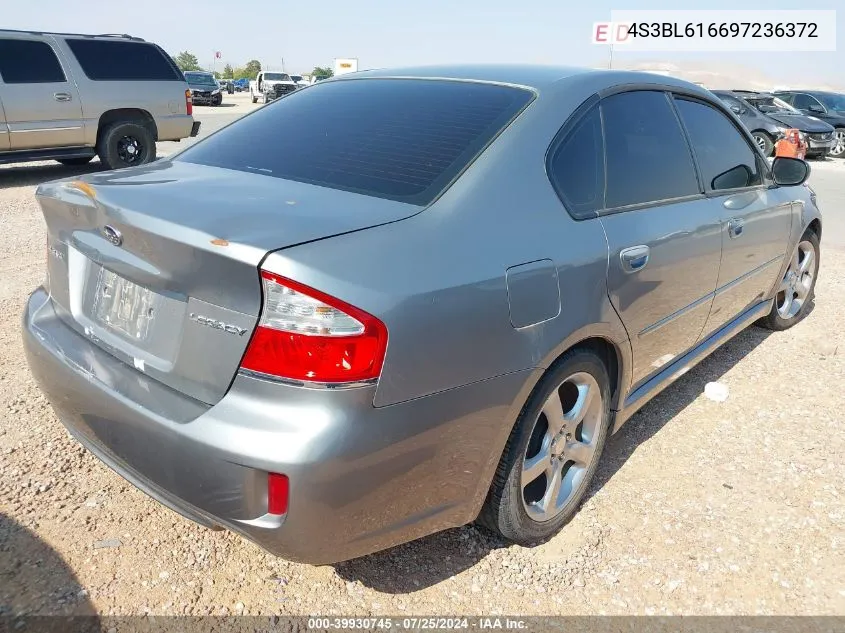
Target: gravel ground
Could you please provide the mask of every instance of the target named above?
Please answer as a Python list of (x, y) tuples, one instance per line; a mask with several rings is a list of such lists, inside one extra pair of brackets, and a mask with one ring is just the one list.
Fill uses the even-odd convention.
[[(507, 545), (474, 526), (449, 531), (379, 554), (335, 566), (313, 567), (276, 559), (231, 533), (206, 531), (157, 504), (106, 468), (68, 436), (30, 377), (21, 347), (19, 320), (25, 297), (43, 278), (44, 226), (33, 196), (35, 183), (75, 172), (55, 165), (0, 168), (0, 428), (0, 613), (202, 614), (393, 615), (430, 614), (845, 614), (845, 440), (842, 433), (845, 375), (845, 309), (845, 250), (824, 249), (815, 309), (809, 318), (789, 332), (772, 334), (753, 327), (723, 347), (641, 411), (610, 442), (588, 499), (575, 519), (555, 539), (533, 549)], [(845, 214), (844, 161), (817, 166), (819, 196), (830, 215)], [(703, 396), (705, 383), (719, 380), (731, 390), (726, 403), (716, 403)]]

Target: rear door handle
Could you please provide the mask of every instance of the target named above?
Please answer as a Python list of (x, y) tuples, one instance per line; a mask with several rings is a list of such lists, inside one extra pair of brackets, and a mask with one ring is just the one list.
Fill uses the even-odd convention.
[(738, 218), (734, 218), (729, 221), (728, 226), (728, 230), (730, 238), (735, 239), (741, 236), (744, 230), (744, 221)]
[(649, 259), (650, 251), (649, 247), (644, 244), (624, 249), (620, 252), (620, 258), (623, 269), (628, 273), (633, 273), (642, 270), (647, 264)]
[(53, 93), (53, 96), (56, 101), (65, 102), (72, 100), (72, 96), (68, 93), (61, 92)]

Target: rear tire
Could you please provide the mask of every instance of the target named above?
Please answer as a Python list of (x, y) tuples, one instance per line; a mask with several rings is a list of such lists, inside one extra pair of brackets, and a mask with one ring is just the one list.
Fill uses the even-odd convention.
[(115, 169), (146, 164), (154, 160), (156, 156), (156, 147), (154, 138), (148, 128), (137, 122), (115, 122), (102, 131), (97, 146), (97, 151), (101, 161), (107, 169)]
[(761, 326), (774, 331), (781, 331), (791, 328), (802, 320), (809, 314), (813, 301), (820, 260), (820, 240), (814, 231), (808, 229), (799, 241), (791, 257), (789, 268), (779, 286), (771, 312), (757, 323)]
[(250, 94), (251, 100), (253, 104), (257, 103), (258, 99), (256, 95), (251, 91), (250, 90)]
[(756, 131), (751, 134), (756, 144), (767, 158), (771, 156), (774, 150), (774, 143), (770, 136), (766, 133), (761, 131)]
[(90, 156), (88, 157), (82, 157), (61, 159), (57, 159), (57, 162), (63, 165), (70, 166), (81, 166), (87, 164), (93, 160), (94, 156)]
[(506, 445), (478, 522), (516, 543), (530, 544), (545, 540), (557, 533), (576, 513), (593, 477), (609, 431), (610, 419), (610, 384), (606, 368), (600, 358), (592, 351), (577, 348), (563, 355), (536, 386), (517, 420)]

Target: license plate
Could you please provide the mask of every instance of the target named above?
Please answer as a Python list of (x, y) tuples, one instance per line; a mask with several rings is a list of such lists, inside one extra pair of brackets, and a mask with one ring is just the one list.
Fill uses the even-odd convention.
[(107, 269), (101, 268), (98, 276), (92, 316), (100, 323), (110, 329), (121, 333), (136, 342), (146, 340), (156, 313), (159, 295), (122, 277)]

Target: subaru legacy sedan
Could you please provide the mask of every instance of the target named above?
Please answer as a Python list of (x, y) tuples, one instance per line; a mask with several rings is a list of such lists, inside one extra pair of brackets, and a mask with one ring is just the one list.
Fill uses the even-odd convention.
[(552, 536), (573, 516), (587, 490), (608, 437), (650, 399), (725, 341), (755, 322), (780, 331), (802, 320), (811, 309), (819, 262), (820, 217), (805, 161), (777, 157), (770, 166), (734, 114), (708, 91), (680, 80), (641, 73), (544, 67), (484, 66), (367, 71), (322, 82), (256, 111), (174, 156), (139, 168), (43, 184), (36, 193), (48, 226), (46, 281), (29, 298), (23, 317), (24, 340), (32, 372), (68, 430), (107, 465), (160, 502), (206, 527), (231, 529), (279, 556), (320, 565), (353, 558), (476, 520), (514, 542), (529, 544)]

